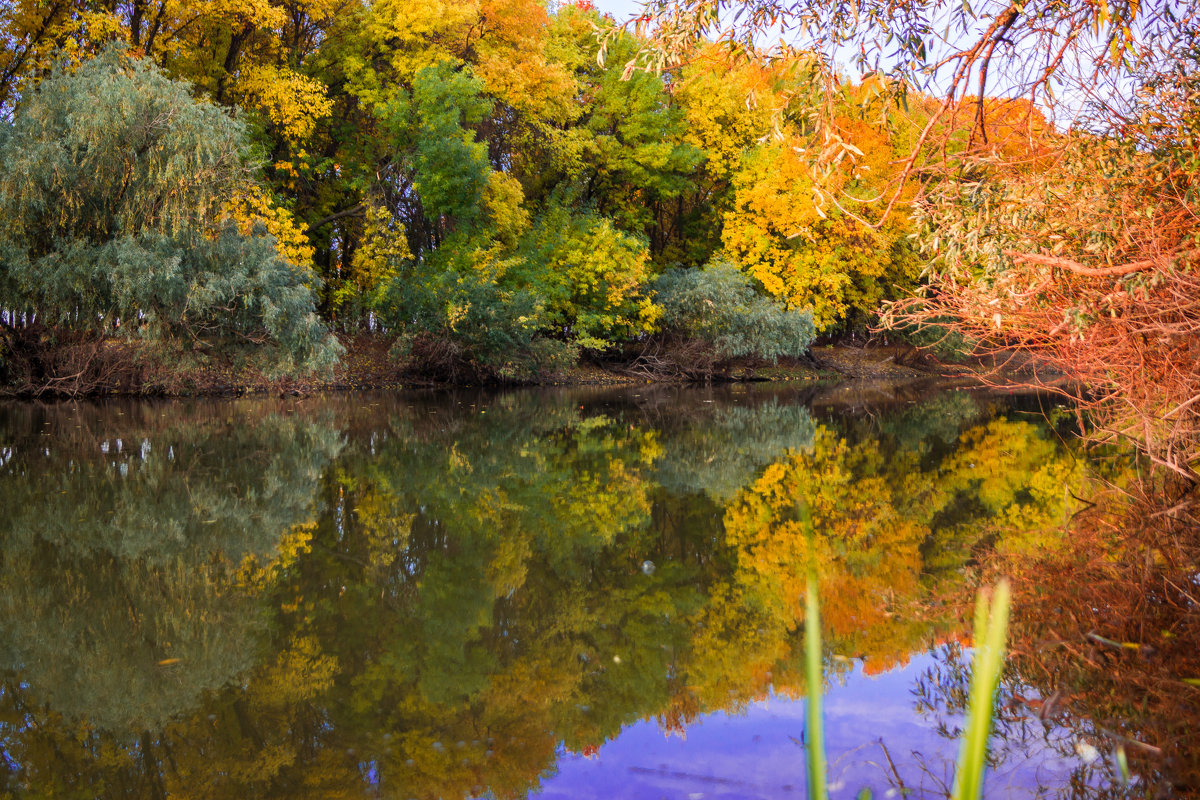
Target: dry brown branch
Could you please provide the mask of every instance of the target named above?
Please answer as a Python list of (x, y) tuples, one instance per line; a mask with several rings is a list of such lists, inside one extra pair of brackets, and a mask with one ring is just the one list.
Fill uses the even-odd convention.
[(619, 372), (635, 377), (651, 380), (693, 380), (706, 381), (729, 370), (730, 360), (719, 358), (709, 343), (696, 339), (662, 336), (655, 336), (641, 343), (624, 364), (613, 367)]

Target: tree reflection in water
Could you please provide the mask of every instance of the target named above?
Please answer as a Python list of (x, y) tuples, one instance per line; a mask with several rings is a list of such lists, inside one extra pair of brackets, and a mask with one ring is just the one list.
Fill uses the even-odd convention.
[(1076, 519), (1069, 544), (1054, 551), (999, 557), (993, 567), (1018, 574), (1017, 590), (1028, 606), (1043, 609), (1043, 613), (1019, 615), (1012, 630), (1015, 646), (1012, 673), (1038, 688), (1035, 711), (1074, 731), (1073, 745), (1095, 760), (1090, 771), (1105, 776), (1118, 775), (1117, 752), (1123, 750), (1134, 777), (1129, 796), (1190, 796), (1200, 793), (1200, 622), (1200, 519), (1196, 515), (1195, 489), (1129, 480), (1138, 466), (1126, 460), (1107, 467), (1114, 488), (1102, 493)]
[[(956, 607), (982, 554), (1043, 549), (1077, 505), (1061, 486), (1082, 484), (1084, 471), (1042, 424), (997, 416), (961, 397), (852, 421), (817, 420), (787, 392), (741, 389), (425, 395), (402, 400), (351, 396), (302, 401), (9, 411), (4, 430), (12, 454), (0, 474), (5, 507), (18, 510), (3, 528), (3, 663), (8, 672), (0, 702), (0, 747), (9, 766), (5, 789), (14, 795), (216, 797), (526, 795), (554, 768), (560, 747), (587, 753), (636, 720), (655, 718), (669, 732), (714, 709), (736, 710), (770, 692), (803, 697), (796, 633), (804, 621), (794, 599), (807, 562), (820, 564), (832, 673), (856, 658), (881, 671), (962, 634)], [(812, 505), (818, 535), (801, 537), (793, 511), (801, 495)]]

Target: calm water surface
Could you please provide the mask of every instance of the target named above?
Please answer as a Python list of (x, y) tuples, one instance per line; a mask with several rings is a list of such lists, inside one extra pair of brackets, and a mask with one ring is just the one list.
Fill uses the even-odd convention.
[[(942, 795), (949, 785), (969, 659), (956, 601), (969, 594), (981, 552), (1036, 550), (1063, 520), (1065, 492), (1080, 466), (1045, 419), (956, 392), (858, 413), (828, 411), (790, 388), (536, 391), (155, 403), (4, 405), (0, 415), (0, 772), (6, 797), (509, 797), (764, 798), (804, 796), (804, 683), (800, 659), (805, 565), (819, 567), (826, 652), (828, 733), (834, 796)], [(1057, 796), (1097, 783), (1103, 766), (1072, 733), (1039, 723), (1015, 695), (1033, 693), (1016, 678), (1005, 686), (990, 790), (998, 796)], [(799, 524), (800, 500), (813, 511), (815, 537)]]

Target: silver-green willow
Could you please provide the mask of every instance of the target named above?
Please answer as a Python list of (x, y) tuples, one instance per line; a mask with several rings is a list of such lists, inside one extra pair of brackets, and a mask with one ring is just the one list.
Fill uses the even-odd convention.
[(75, 67), (63, 63), (18, 105), (11, 124), (0, 124), (0, 304), (8, 313), (36, 319), (57, 333), (132, 336), (159, 343), (186, 343), (199, 349), (252, 347), (256, 358), (271, 373), (325, 369), (335, 362), (341, 349), (314, 312), (311, 276), (282, 258), (271, 238), (261, 231), (246, 236), (220, 217), (221, 204), (250, 179), (243, 124), (218, 106), (193, 99), (186, 85), (171, 81), (149, 62), (137, 60), (114, 48)]

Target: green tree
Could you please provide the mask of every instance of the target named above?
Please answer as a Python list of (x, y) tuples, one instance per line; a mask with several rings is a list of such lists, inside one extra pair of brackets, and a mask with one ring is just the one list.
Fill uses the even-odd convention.
[(0, 216), (6, 224), (0, 238), (0, 289), (10, 310), (36, 317), (40, 325), (32, 328), (5, 327), (8, 356), (31, 359), (28, 383), (52, 382), (61, 376), (43, 373), (40, 354), (28, 350), (41, 335), (99, 340), (116, 331), (123, 337), (198, 351), (252, 344), (256, 358), (274, 372), (304, 372), (333, 366), (340, 348), (314, 314), (309, 276), (280, 256), (274, 240), (261, 233), (244, 235), (220, 220), (221, 204), (250, 177), (244, 164), (244, 127), (216, 106), (191, 99), (186, 86), (171, 81), (150, 64), (112, 50), (71, 70), (62, 65), (23, 101), (0, 141)]
[[(531, 197), (564, 199), (594, 210), (624, 231), (646, 237), (652, 259), (660, 266), (686, 257), (693, 264), (709, 254), (697, 258), (686, 238), (696, 232), (691, 223), (696, 212), (695, 184), (705, 153), (686, 138), (687, 125), (683, 110), (673, 99), (667, 82), (659, 76), (642, 73), (623, 81), (620, 72), (598, 66), (595, 27), (603, 22), (597, 12), (565, 4), (557, 13), (548, 32), (548, 49), (570, 72), (579, 103), (578, 116), (567, 129), (539, 131), (539, 141), (526, 142), (528, 162), (522, 175)], [(630, 33), (610, 45), (623, 53), (633, 53), (640, 40)]]

